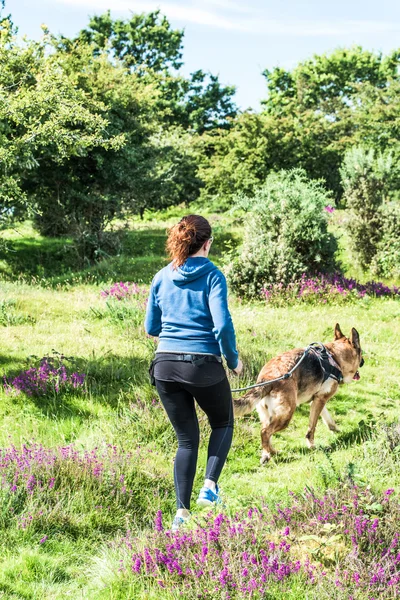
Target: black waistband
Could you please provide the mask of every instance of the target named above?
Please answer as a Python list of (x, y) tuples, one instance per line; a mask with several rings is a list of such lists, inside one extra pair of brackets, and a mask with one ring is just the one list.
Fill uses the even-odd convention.
[(190, 362), (195, 365), (198, 366), (206, 362), (215, 362), (222, 363), (222, 357), (215, 355), (193, 354), (185, 353), (179, 354), (173, 353), (163, 352), (156, 354), (153, 360), (153, 364), (163, 361), (177, 361)]

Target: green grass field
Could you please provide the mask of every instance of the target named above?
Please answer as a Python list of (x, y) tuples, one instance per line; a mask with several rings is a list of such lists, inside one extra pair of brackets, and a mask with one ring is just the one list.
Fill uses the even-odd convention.
[[(71, 598), (155, 598), (190, 597), (177, 586), (176, 593), (153, 589), (145, 580), (134, 579), (120, 569), (120, 560), (126, 560), (126, 549), (121, 549), (121, 540), (129, 529), (143, 545), (150, 534), (157, 511), (161, 509), (167, 521), (174, 513), (172, 469), (176, 447), (174, 435), (146, 375), (155, 343), (145, 335), (142, 324), (143, 310), (141, 306), (118, 307), (107, 304), (101, 293), (112, 281), (134, 281), (146, 286), (165, 261), (163, 254), (166, 223), (176, 220), (177, 213), (173, 212), (145, 222), (134, 221), (123, 243), (123, 253), (96, 266), (73, 271), (73, 252), (70, 244), (56, 240), (43, 240), (26, 225), (19, 232), (6, 232), (12, 251), (0, 257), (0, 303), (0, 374), (10, 380), (28, 365), (30, 356), (42, 357), (56, 351), (75, 359), (74, 368), (86, 374), (85, 390), (43, 397), (10, 394), (0, 387), (0, 448), (41, 446), (58, 454), (54, 459), (39, 459), (34, 489), (26, 491), (28, 483), (24, 481), (13, 495), (4, 473), (11, 473), (2, 452), (2, 485), (0, 491), (0, 598), (47, 600)], [(338, 486), (341, 477), (351, 470), (353, 480), (370, 487), (377, 493), (389, 487), (399, 490), (398, 454), (385, 459), (379, 447), (384, 425), (399, 421), (399, 371), (400, 301), (393, 299), (368, 299), (342, 306), (301, 304), (274, 309), (262, 302), (244, 303), (231, 297), (231, 308), (245, 370), (241, 378), (231, 376), (232, 388), (251, 383), (266, 360), (286, 349), (304, 346), (313, 341), (331, 341), (336, 321), (347, 334), (354, 325), (360, 333), (365, 359), (360, 381), (340, 388), (329, 407), (341, 430), (338, 434), (330, 433), (320, 421), (316, 434), (316, 449), (308, 452), (305, 443), (309, 406), (300, 407), (286, 430), (274, 438), (279, 455), (268, 465), (260, 467), (260, 430), (257, 414), (237, 420), (232, 449), (221, 478), (227, 514), (264, 504), (288, 503), (288, 491), (302, 492), (306, 485), (317, 490)], [(240, 229), (226, 217), (215, 217), (215, 263), (220, 264), (225, 252), (240, 240)], [(307, 592), (296, 580), (284, 593), (277, 586), (268, 598), (323, 598), (316, 590)], [(58, 449), (72, 445), (79, 454), (96, 449), (89, 468), (83, 471), (78, 460), (63, 461)], [(200, 414), (202, 439), (194, 496), (199, 491), (204, 471), (208, 429), (204, 416)], [(100, 478), (92, 477), (93, 464), (108, 465)], [(47, 485), (50, 475), (56, 479), (54, 490)], [(194, 507), (194, 522), (203, 517)]]

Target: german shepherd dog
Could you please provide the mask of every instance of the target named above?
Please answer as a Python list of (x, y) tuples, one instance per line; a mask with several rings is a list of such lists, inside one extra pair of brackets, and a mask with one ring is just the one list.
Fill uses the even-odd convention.
[[(287, 427), (298, 405), (311, 402), (309, 425), (306, 437), (309, 448), (314, 448), (314, 436), (317, 422), (320, 415), (325, 423), (331, 431), (338, 431), (336, 424), (326, 408), (327, 401), (338, 391), (339, 381), (326, 373), (317, 356), (311, 351), (305, 357), (299, 366), (288, 379), (253, 389), (245, 394), (242, 398), (234, 399), (234, 415), (242, 415), (250, 412), (256, 407), (261, 421), (261, 433), (262, 447), (261, 464), (266, 463), (276, 452), (271, 444), (271, 436)], [(356, 329), (352, 328), (349, 338), (345, 337), (340, 329), (340, 325), (336, 324), (334, 332), (334, 341), (323, 344), (330, 356), (330, 364), (336, 364), (340, 371), (345, 384), (360, 378), (358, 369), (364, 364), (359, 335)], [(278, 378), (293, 368), (303, 355), (305, 349), (294, 349), (272, 359), (262, 368), (257, 379), (257, 383)]]

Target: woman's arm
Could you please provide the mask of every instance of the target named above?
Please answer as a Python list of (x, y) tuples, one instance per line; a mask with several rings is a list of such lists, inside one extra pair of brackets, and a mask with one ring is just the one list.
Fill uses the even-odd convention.
[(158, 304), (155, 296), (154, 285), (154, 279), (151, 285), (148, 301), (146, 309), (145, 324), (145, 329), (148, 334), (155, 337), (158, 337), (161, 331), (161, 310)]
[(209, 306), (214, 325), (214, 332), (222, 353), (226, 359), (228, 367), (233, 370), (238, 366), (239, 358), (236, 346), (236, 339), (235, 332), (231, 316), (228, 308), (227, 291), (227, 286), (225, 277), (219, 270), (211, 282), (211, 287), (209, 295)]

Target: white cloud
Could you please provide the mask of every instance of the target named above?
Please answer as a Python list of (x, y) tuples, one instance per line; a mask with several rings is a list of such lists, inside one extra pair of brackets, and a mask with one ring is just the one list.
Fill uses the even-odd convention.
[(277, 20), (262, 18), (262, 11), (257, 11), (248, 4), (243, 6), (228, 0), (193, 0), (192, 5), (187, 2), (183, 4), (161, 0), (54, 0), (60, 4), (73, 5), (99, 12), (109, 9), (120, 12), (145, 12), (158, 9), (169, 18), (185, 23), (193, 23), (209, 27), (246, 33), (269, 35), (284, 35), (294, 37), (322, 37), (392, 32), (400, 30), (400, 23), (395, 22), (351, 20), (323, 21)]
[(109, 9), (120, 12), (146, 12), (160, 9), (162, 13), (171, 19), (175, 19), (181, 21), (230, 30), (236, 30), (237, 26), (234, 20), (231, 20), (211, 11), (193, 6), (154, 0), (59, 0), (55, 0), (59, 4), (75, 5), (81, 8), (85, 8), (94, 10), (98, 13)]

